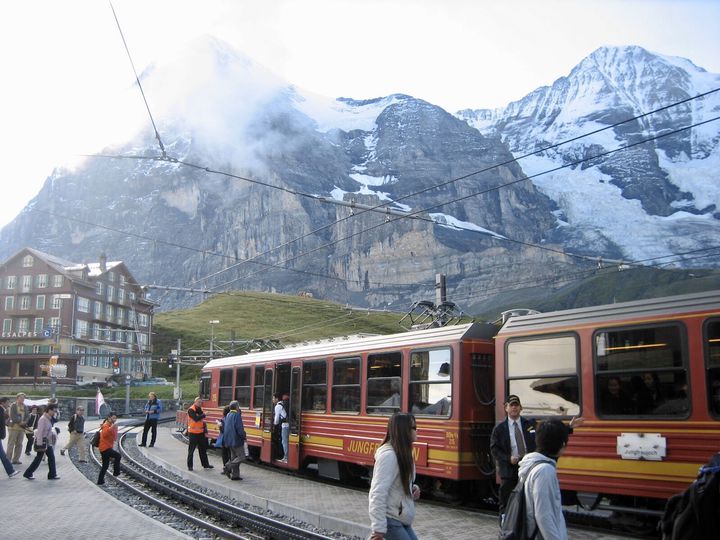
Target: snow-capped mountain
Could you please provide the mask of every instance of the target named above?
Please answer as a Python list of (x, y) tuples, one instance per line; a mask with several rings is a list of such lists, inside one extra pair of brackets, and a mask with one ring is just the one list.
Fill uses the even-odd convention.
[[(601, 49), (580, 63), (569, 76), (499, 110), (465, 110), (455, 116), (426, 101), (401, 94), (366, 100), (317, 96), (291, 85), (213, 37), (193, 42), (175, 58), (148, 68), (141, 77), (169, 160), (141, 159), (161, 155), (155, 135), (148, 130), (102, 153), (119, 157), (91, 160), (76, 171), (56, 170), (35, 199), (0, 235), (0, 256), (6, 257), (26, 245), (73, 260), (94, 259), (102, 252), (126, 263), (143, 282), (175, 286), (315, 292), (320, 297), (375, 307), (405, 308), (414, 300), (433, 298), (435, 273), (446, 273), (452, 298), (469, 308), (493, 293), (526, 284), (549, 283), (576, 268), (563, 251), (628, 260), (704, 247), (718, 236), (718, 183), (711, 170), (718, 157), (718, 125), (712, 124), (550, 174), (523, 178), (602, 151), (717, 114), (718, 100), (714, 95), (515, 162), (514, 157), (712, 88), (719, 79), (686, 61), (653, 55), (639, 48)], [(195, 302), (198, 298), (164, 295), (162, 308)], [(361, 211), (381, 204), (381, 211)]]
[[(640, 47), (604, 47), (593, 52), (564, 77), (501, 109), (460, 111), (458, 115), (485, 134), (497, 134), (506, 142), (515, 156), (519, 157), (679, 102), (683, 103), (531, 156), (524, 157), (518, 162), (537, 187), (558, 205), (558, 225), (573, 232), (563, 243), (570, 251), (591, 254), (612, 249), (618, 258), (643, 260), (710, 247), (717, 244), (720, 215), (720, 122), (712, 122), (690, 129), (685, 128), (720, 116), (720, 91), (698, 99), (688, 99), (720, 88), (720, 75), (708, 73), (685, 59), (654, 54)], [(651, 138), (657, 135), (668, 136), (546, 174), (541, 173)], [(685, 264), (707, 265), (705, 259)]]

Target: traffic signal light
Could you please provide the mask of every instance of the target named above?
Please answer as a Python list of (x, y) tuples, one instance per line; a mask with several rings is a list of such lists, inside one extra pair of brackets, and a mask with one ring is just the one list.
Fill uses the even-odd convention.
[(112, 366), (114, 369), (118, 369), (120, 365), (120, 362), (118, 357), (113, 357), (112, 360)]
[(174, 355), (169, 355), (167, 361), (167, 366), (168, 368), (172, 368), (174, 364)]

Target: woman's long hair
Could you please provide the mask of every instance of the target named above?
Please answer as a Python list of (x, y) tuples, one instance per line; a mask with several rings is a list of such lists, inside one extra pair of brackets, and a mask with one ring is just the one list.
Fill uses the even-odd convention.
[(397, 412), (391, 417), (388, 424), (387, 432), (382, 444), (389, 442), (396, 454), (399, 470), (399, 474), (404, 490), (407, 490), (408, 495), (412, 495), (411, 486), (411, 477), (413, 469), (413, 462), (411, 432), (416, 425), (415, 417), (409, 413)]

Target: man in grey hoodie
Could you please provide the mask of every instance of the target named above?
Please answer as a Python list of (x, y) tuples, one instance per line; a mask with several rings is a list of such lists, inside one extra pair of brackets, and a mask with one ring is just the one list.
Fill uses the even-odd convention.
[(537, 530), (536, 540), (567, 540), (568, 536), (561, 503), (561, 494), (556, 469), (556, 462), (565, 449), (568, 439), (568, 429), (560, 420), (553, 419), (542, 422), (537, 428), (535, 440), (537, 451), (526, 454), (519, 464), (519, 478), (525, 480), (525, 496), (527, 511), (527, 528), (529, 532)]

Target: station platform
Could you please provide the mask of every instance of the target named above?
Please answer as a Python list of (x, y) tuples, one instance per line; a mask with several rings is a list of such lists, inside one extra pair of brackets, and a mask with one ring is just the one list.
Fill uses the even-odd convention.
[[(368, 511), (368, 496), (366, 491), (350, 489), (296, 477), (279, 469), (275, 471), (242, 463), (240, 469), (241, 481), (232, 481), (221, 473), (222, 465), (220, 457), (213, 452), (208, 452), (210, 463), (216, 468), (207, 470), (201, 469), (197, 452), (194, 457), (195, 471), (188, 471), (186, 465), (187, 445), (173, 436), (174, 426), (161, 424), (158, 428), (158, 438), (154, 448), (140, 448), (143, 454), (149, 459), (180, 476), (206, 488), (236, 499), (241, 502), (296, 519), (323, 529), (359, 538), (367, 538), (370, 534)], [(420, 501), (416, 507), (416, 516), (413, 527), (419, 538), (431, 540), (471, 540), (497, 538), (498, 532), (497, 517), (483, 515), (473, 512), (427, 504)], [(624, 537), (590, 531), (569, 530), (569, 538), (573, 540), (616, 540)]]
[[(67, 421), (58, 424), (61, 430), (55, 450), (58, 481), (47, 480), (48, 467), (44, 461), (35, 472), (33, 481), (23, 478), (22, 474), (32, 461), (35, 455), (21, 455), (22, 464), (13, 466), (21, 473), (9, 479), (4, 470), (0, 468), (0, 492), (4, 517), (0, 531), (0, 538), (8, 540), (25, 540), (36, 537), (69, 538), (76, 540), (96, 540), (100, 538), (143, 540), (185, 539), (192, 538), (160, 523), (117, 500), (90, 481), (77, 469), (68, 458), (59, 455), (59, 450), (68, 442)], [(98, 428), (99, 421), (86, 421), (87, 431)]]

